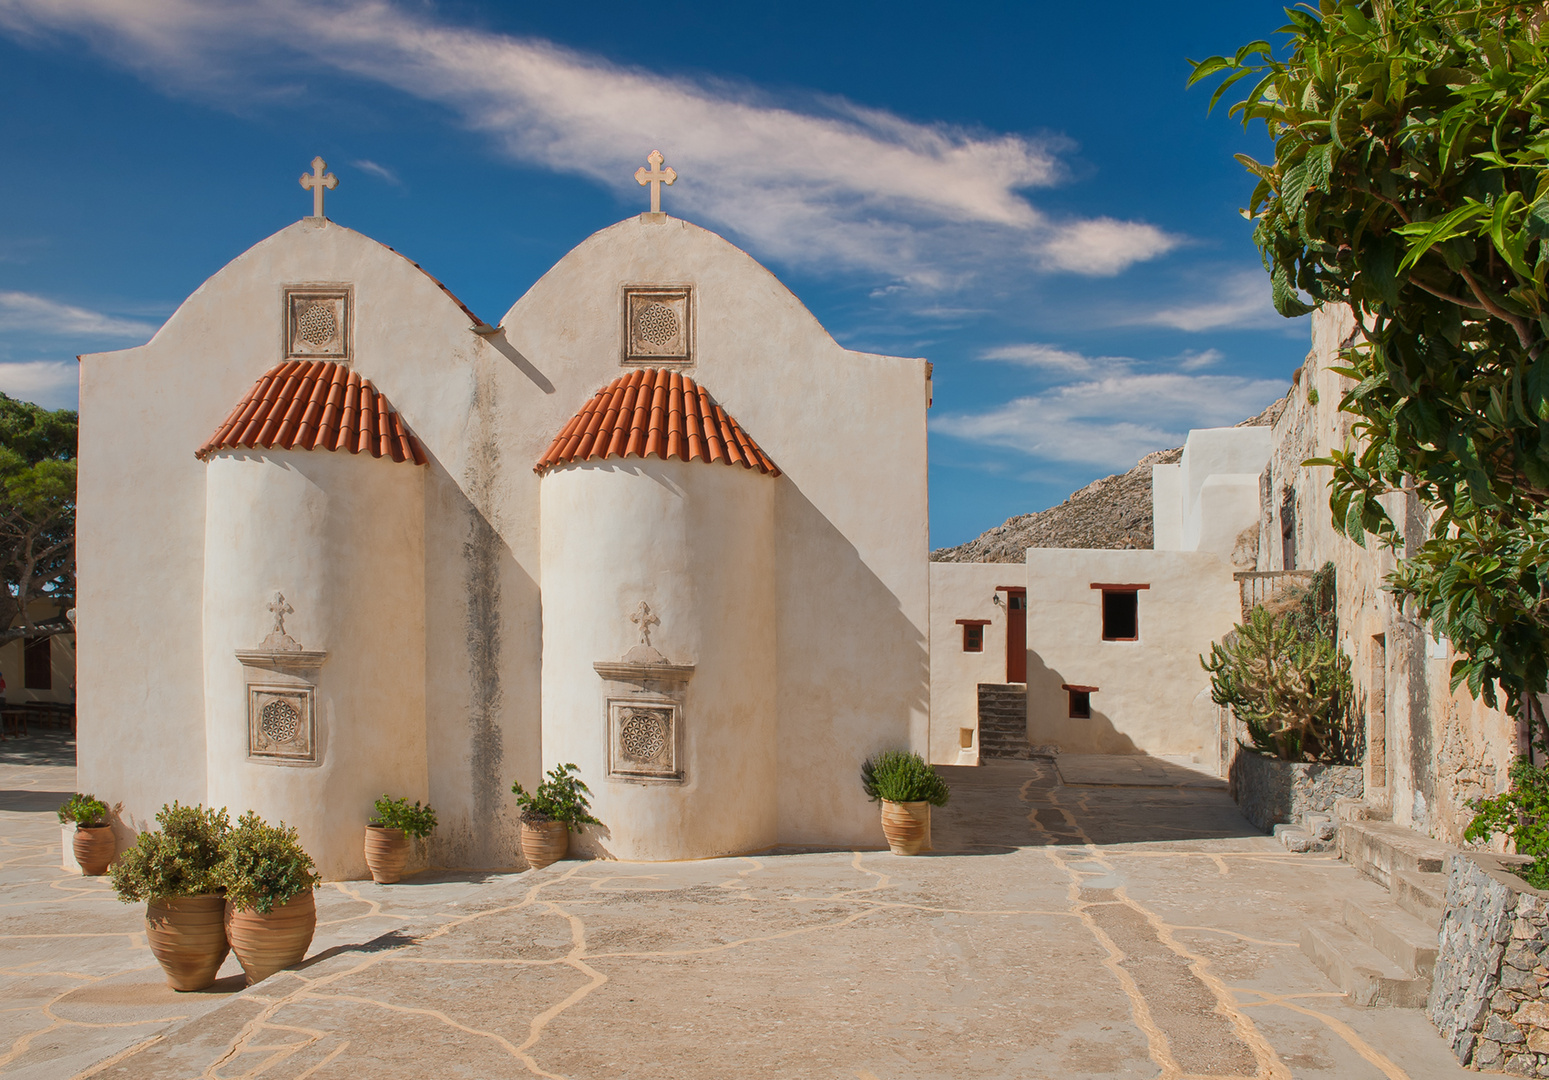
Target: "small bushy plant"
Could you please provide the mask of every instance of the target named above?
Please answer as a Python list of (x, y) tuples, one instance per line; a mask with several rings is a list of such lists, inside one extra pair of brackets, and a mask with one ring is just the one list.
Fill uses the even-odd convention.
[(561, 763), (547, 773), (548, 778), (539, 784), (535, 792), (529, 794), (519, 782), (513, 783), (512, 790), (521, 809), (521, 820), (528, 825), (554, 821), (564, 822), (570, 831), (579, 832), (581, 825), (588, 824), (602, 826), (602, 822), (590, 814), (589, 789), (579, 777), (577, 765)]
[(1477, 812), (1464, 834), (1467, 841), (1485, 840), (1497, 834), (1509, 836), (1518, 855), (1533, 856), (1533, 862), (1514, 869), (1515, 873), (1534, 888), (1549, 889), (1549, 768), (1534, 765), (1520, 757), (1510, 769), (1511, 789), (1494, 797), (1472, 800), (1468, 805)]
[(221, 858), (221, 844), (230, 828), (226, 809), (215, 811), (199, 806), (183, 806), (175, 802), (163, 807), (156, 817), (160, 831), (141, 833), (134, 846), (121, 854), (111, 868), (111, 882), (120, 900), (127, 903), (209, 894), (220, 891), (213, 872)]
[(935, 806), (944, 806), (950, 798), (950, 790), (947, 784), (918, 753), (911, 751), (887, 750), (867, 758), (860, 769), (864, 791), (872, 801), (906, 802), (925, 801)]
[(90, 794), (74, 793), (69, 800), (58, 809), (58, 818), (61, 824), (74, 823), (79, 827), (86, 828), (106, 825), (109, 811), (108, 805)]
[(250, 811), (241, 816), (237, 826), (223, 837), (220, 846), (221, 860), (214, 870), (214, 878), (225, 891), (227, 900), (239, 911), (255, 910), (262, 915), (317, 886), (321, 879), (310, 856), (301, 847), (297, 830), (284, 824), (271, 826), (255, 813)]
[(1305, 589), (1292, 591), (1250, 611), (1247, 619), (1220, 642), (1212, 644), (1210, 657), (1199, 658), (1210, 675), (1213, 702), (1230, 707), (1245, 726), (1254, 751), (1286, 761), (1354, 764), (1360, 760), (1359, 730), (1354, 711), (1355, 698), (1350, 659), (1337, 645), (1334, 618), (1333, 566), (1325, 565)]
[(437, 826), (435, 811), (427, 804), (423, 805), (417, 800), (411, 807), (406, 798), (392, 799), (385, 793), (374, 803), (375, 813), (368, 824), (378, 827), (402, 830), (406, 835), (424, 839)]

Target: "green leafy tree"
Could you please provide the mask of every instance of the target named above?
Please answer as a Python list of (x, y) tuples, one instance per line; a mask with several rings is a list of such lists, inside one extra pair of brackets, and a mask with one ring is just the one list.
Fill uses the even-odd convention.
[(0, 637), (30, 636), (37, 631), (28, 608), (40, 596), (53, 602), (61, 615), (75, 604), (75, 540), (77, 413), (67, 410), (52, 411), (0, 394), (0, 567), (7, 589), (0, 596)]
[[(1272, 162), (1238, 158), (1257, 179), (1248, 210), (1280, 313), (1294, 317), (1322, 303), (1346, 303), (1356, 312), (1363, 332), (1341, 355), (1352, 383), (1340, 406), (1354, 416), (1354, 442), (1313, 463), (1333, 466), (1330, 506), (1339, 529), (1360, 544), (1368, 533), (1409, 553), (1388, 583), (1458, 648), (1451, 684), (1515, 714), (1526, 699), (1546, 738), (1534, 695), (1545, 690), (1549, 649), (1549, 363), (1549, 242), (1549, 56), (1539, 29), (1543, 6), (1502, 0), (1326, 0), (1289, 10), (1282, 54), (1263, 40), (1195, 64), (1190, 83), (1219, 76), (1211, 106), (1243, 79), (1252, 90), (1230, 109), (1246, 126), (1261, 121), (1275, 143)], [(1429, 534), (1404, 536), (1378, 499), (1394, 490), (1412, 493), (1429, 512)]]

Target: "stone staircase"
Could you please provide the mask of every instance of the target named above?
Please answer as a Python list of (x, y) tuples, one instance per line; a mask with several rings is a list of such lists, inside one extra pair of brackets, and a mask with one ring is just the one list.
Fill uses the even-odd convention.
[(1423, 1008), (1430, 991), (1446, 890), (1446, 871), (1452, 848), (1387, 821), (1369, 817), (1370, 810), (1358, 799), (1341, 799), (1337, 808), (1336, 842), (1340, 857), (1388, 890), (1386, 898), (1346, 898), (1339, 922), (1310, 923), (1303, 928), (1300, 945), (1304, 953), (1343, 991), (1351, 1002), (1358, 1005)]
[(1307, 813), (1297, 824), (1276, 824), (1273, 829), (1274, 836), (1292, 853), (1324, 852), (1333, 849), (1337, 832), (1337, 823), (1331, 815), (1319, 813)]
[(979, 683), (978, 688), (979, 749), (981, 758), (1026, 758), (1031, 756), (1031, 748), (1027, 738), (1027, 712), (1026, 685), (1021, 683), (1001, 684)]

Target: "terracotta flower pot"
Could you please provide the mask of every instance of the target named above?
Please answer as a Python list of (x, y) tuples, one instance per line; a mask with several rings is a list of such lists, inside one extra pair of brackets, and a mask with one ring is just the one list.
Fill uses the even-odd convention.
[(146, 923), (148, 945), (165, 973), (169, 986), (178, 991), (202, 990), (212, 985), (229, 949), (224, 923), (225, 899), (217, 893), (196, 896), (165, 898), (147, 904)]
[(551, 821), (532, 824), (522, 823), (520, 829), (520, 845), (524, 856), (532, 869), (541, 869), (565, 857), (569, 844), (569, 831), (565, 822)]
[(106, 872), (116, 853), (116, 841), (112, 827), (108, 825), (94, 826), (77, 826), (72, 845), (75, 858), (84, 876), (100, 876)]
[(410, 842), (403, 830), (367, 825), (365, 833), (365, 857), (373, 879), (376, 883), (383, 884), (395, 883), (400, 880), (410, 852)]
[(262, 981), (279, 970), (297, 963), (304, 958), (316, 928), (316, 910), (313, 892), (308, 890), (263, 915), (255, 910), (237, 911), (228, 904), (225, 915), (226, 934), (251, 986)]
[(930, 803), (926, 801), (894, 802), (883, 800), (881, 814), (882, 827), (891, 851), (899, 855), (914, 855), (928, 845), (930, 826)]

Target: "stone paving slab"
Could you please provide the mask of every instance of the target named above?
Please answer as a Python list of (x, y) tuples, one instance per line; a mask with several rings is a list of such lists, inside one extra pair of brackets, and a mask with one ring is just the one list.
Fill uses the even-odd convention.
[(1227, 782), (1200, 765), (1186, 763), (1181, 760), (1141, 755), (1117, 755), (1061, 754), (1055, 759), (1060, 778), (1068, 785), (1080, 785), (1182, 787), (1227, 790)]
[[(935, 812), (935, 854), (905, 859), (883, 851), (779, 852), (684, 863), (563, 862), (539, 872), (416, 878), (394, 886), (334, 882), (319, 890), (320, 929), (307, 962), (244, 991), (233, 978), (205, 995), (166, 991), (145, 945), (140, 911), (114, 902), (103, 883), (58, 871), (58, 832), (50, 813), (0, 810), (0, 1069), (6, 1076), (303, 1080), (370, 1077), (779, 1078), (1265, 1077), (1413, 1080), (1466, 1077), (1418, 1010), (1366, 1010), (1349, 1005), (1295, 947), (1303, 920), (1335, 918), (1345, 897), (1381, 891), (1331, 856), (1294, 856), (1250, 827), (1220, 791), (1183, 787), (1077, 787), (1064, 784), (1047, 759), (942, 769), (955, 790), (951, 805)], [(0, 744), (0, 807), (17, 790), (69, 790), (70, 783), (6, 769)]]

